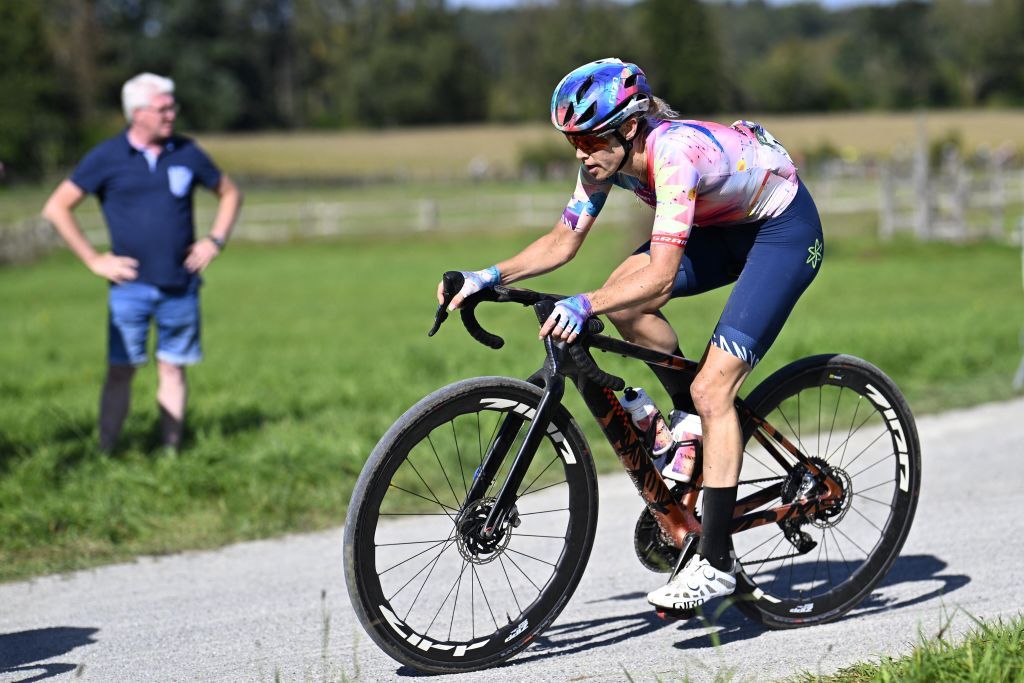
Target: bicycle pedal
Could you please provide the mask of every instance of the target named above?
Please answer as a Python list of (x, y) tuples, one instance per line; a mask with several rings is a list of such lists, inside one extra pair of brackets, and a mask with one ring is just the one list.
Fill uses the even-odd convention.
[(667, 621), (687, 620), (692, 618), (697, 614), (695, 609), (684, 610), (656, 609), (656, 613), (658, 617)]

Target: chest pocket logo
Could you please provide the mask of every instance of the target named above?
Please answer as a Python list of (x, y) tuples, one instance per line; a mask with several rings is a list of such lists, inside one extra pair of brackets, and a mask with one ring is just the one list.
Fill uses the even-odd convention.
[(172, 194), (177, 197), (183, 197), (189, 192), (193, 175), (192, 170), (184, 166), (169, 166), (167, 172), (168, 176), (169, 188)]

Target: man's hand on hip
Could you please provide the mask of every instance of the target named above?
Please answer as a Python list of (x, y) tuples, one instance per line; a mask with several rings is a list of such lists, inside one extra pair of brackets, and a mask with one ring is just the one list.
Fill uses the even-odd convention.
[(220, 253), (220, 249), (210, 238), (204, 238), (192, 244), (184, 263), (185, 268), (192, 273), (201, 273)]
[(109, 252), (97, 255), (86, 264), (94, 274), (117, 284), (135, 280), (137, 276), (138, 261), (130, 257), (118, 256)]

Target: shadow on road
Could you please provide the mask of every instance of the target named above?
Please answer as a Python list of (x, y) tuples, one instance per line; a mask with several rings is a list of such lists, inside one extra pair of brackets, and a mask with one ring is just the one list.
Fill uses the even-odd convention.
[(96, 642), (92, 637), (100, 629), (92, 628), (64, 627), (54, 627), (0, 635), (0, 674), (12, 674), (23, 673), (29, 677), (17, 679), (16, 683), (31, 683), (72, 671), (76, 668), (76, 664), (62, 663), (40, 663), (68, 653), (76, 648)]
[[(522, 654), (497, 668), (512, 667), (557, 656), (580, 653), (648, 635), (666, 628), (674, 629), (668, 637), (677, 639), (675, 647), (683, 650), (709, 647), (756, 638), (768, 629), (749, 619), (737, 609), (731, 609), (721, 600), (711, 602), (706, 606), (703, 616), (680, 622), (665, 621), (657, 616), (652, 608), (646, 604), (646, 592), (638, 591), (602, 598), (587, 603), (591, 604), (628, 602), (642, 607), (637, 611), (627, 614), (617, 614), (618, 609), (610, 605), (607, 616), (570, 622), (558, 621), (537, 638), (534, 644)], [(882, 582), (862, 603), (842, 619), (848, 619), (907, 607), (949, 594), (971, 582), (968, 576), (942, 573), (948, 566), (946, 562), (932, 555), (912, 555), (898, 558)], [(942, 582), (939, 586), (927, 592), (909, 597), (886, 597), (884, 589), (914, 582)], [(808, 581), (813, 569), (796, 567), (794, 579)], [(397, 674), (404, 677), (423, 676), (409, 667), (399, 667)], [(839, 566), (831, 568), (835, 575), (843, 575)], [(772, 574), (764, 574), (758, 578), (771, 580)], [(817, 576), (822, 576), (824, 569), (819, 565)], [(803, 570), (809, 576), (801, 576)]]

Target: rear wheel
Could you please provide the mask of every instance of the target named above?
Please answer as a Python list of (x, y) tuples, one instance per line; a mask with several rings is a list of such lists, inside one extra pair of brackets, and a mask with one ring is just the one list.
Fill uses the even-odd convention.
[[(750, 617), (771, 627), (784, 628), (825, 622), (844, 614), (866, 597), (887, 572), (903, 546), (913, 519), (920, 489), (920, 446), (912, 412), (897, 387), (879, 368), (853, 356), (829, 355), (802, 359), (777, 371), (756, 388), (745, 402), (755, 414), (763, 418), (840, 483), (844, 491), (839, 505), (804, 519), (766, 524), (736, 533), (732, 536), (733, 549), (742, 567), (737, 583), (737, 606)], [(814, 484), (803, 466), (782, 467), (754, 437), (754, 425), (744, 425), (745, 449), (738, 494), (739, 499), (769, 487), (777, 487), (780, 495), (764, 507), (774, 507), (814, 493)]]
[[(542, 391), (529, 383), (507, 378), (487, 377), (460, 382), (443, 388), (416, 404), (384, 435), (367, 462), (352, 497), (345, 532), (345, 568), (350, 597), (363, 626), (379, 646), (397, 661), (427, 672), (458, 672), (491, 666), (521, 651), (560, 613), (580, 580), (593, 542), (597, 516), (597, 485), (589, 448), (579, 428), (563, 406), (558, 409), (519, 489), (513, 513), (492, 536), (481, 531), (539, 403)], [(466, 500), (477, 472), (506, 421), (513, 425), (514, 442), (486, 493), (474, 500)]]

